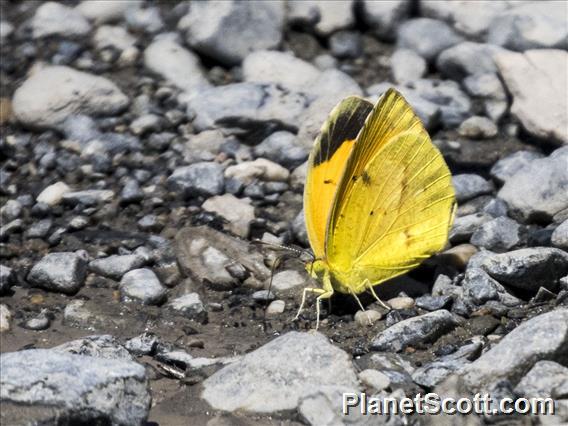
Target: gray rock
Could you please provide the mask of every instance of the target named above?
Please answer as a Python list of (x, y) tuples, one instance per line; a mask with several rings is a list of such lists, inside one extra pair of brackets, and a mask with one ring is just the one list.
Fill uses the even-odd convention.
[(515, 388), (515, 393), (526, 398), (548, 398), (552, 397), (552, 391), (558, 386), (568, 382), (568, 368), (553, 361), (540, 361), (535, 363), (533, 367), (521, 380)]
[(354, 24), (355, 20), (353, 11), (355, 2), (352, 0), (346, 0), (324, 3), (314, 0), (308, 0), (300, 2), (288, 2), (288, 21), (292, 23), (308, 25), (315, 27), (315, 31), (323, 36), (327, 36), (336, 31), (348, 28)]
[(0, 215), (3, 221), (11, 221), (17, 218), (21, 215), (23, 207), (19, 201), (15, 200), (8, 200), (0, 209)]
[(129, 361), (133, 361), (134, 359), (121, 343), (116, 338), (111, 335), (94, 335), (67, 342), (50, 349), (54, 351), (105, 359), (115, 359)]
[(159, 132), (162, 127), (162, 120), (159, 116), (152, 114), (146, 114), (139, 117), (133, 121), (130, 125), (130, 129), (132, 133), (136, 135), (140, 135), (145, 134), (149, 132)]
[(16, 219), (6, 224), (2, 224), (0, 228), (0, 241), (5, 241), (8, 237), (8, 236), (12, 234), (21, 232), (23, 228), (24, 223), (22, 219)]
[(280, 271), (274, 274), (272, 278), (272, 288), (276, 293), (283, 292), (298, 288), (307, 286), (307, 278), (305, 274), (304, 275), (295, 270), (283, 270), (285, 271)]
[(292, 223), (292, 231), (295, 237), (298, 241), (306, 246), (309, 244), (305, 222), (304, 212), (302, 209), (295, 218)]
[(499, 300), (499, 293), (504, 291), (503, 287), (498, 282), (493, 279), (484, 271), (478, 268), (468, 268), (464, 276), (462, 283), (462, 287), (464, 291), (464, 296), (468, 297), (477, 305), (482, 305), (486, 302), (492, 300)]
[(68, 116), (77, 114), (96, 115), (113, 115), (123, 110), (129, 103), (128, 97), (122, 93), (116, 85), (106, 78), (82, 72), (63, 66), (46, 66), (33, 74), (15, 91), (12, 106), (15, 117), (23, 124), (34, 127), (49, 128), (58, 128)]
[(495, 123), (486, 117), (478, 116), (472, 116), (461, 123), (458, 129), (458, 133), (462, 136), (473, 139), (487, 139), (492, 138), (497, 135), (498, 129)]
[(135, 356), (152, 355), (155, 351), (158, 345), (159, 341), (158, 337), (149, 332), (145, 332), (140, 335), (126, 341), (124, 346), (131, 354)]
[(387, 2), (383, 1), (363, 0), (362, 7), (363, 20), (370, 28), (373, 33), (379, 38), (386, 41), (394, 41), (397, 31), (401, 23), (408, 18), (411, 6), (409, 2), (402, 0), (389, 1)]
[(4, 265), (0, 265), (0, 295), (5, 295), (16, 282), (16, 274), (14, 270)]
[(501, 184), (505, 182), (520, 170), (530, 164), (534, 160), (543, 158), (543, 155), (537, 152), (531, 151), (518, 151), (499, 160), (490, 170), (491, 177)]
[(508, 179), (498, 193), (498, 197), (506, 202), (512, 215), (524, 221), (550, 222), (552, 217), (568, 207), (568, 148), (564, 147), (555, 151), (547, 158), (537, 159), (532, 161)]
[(200, 131), (217, 127), (238, 128), (249, 131), (252, 124), (266, 124), (277, 122), (292, 128), (297, 128), (299, 118), (306, 106), (307, 101), (304, 95), (288, 92), (271, 84), (236, 83), (203, 90), (197, 95), (192, 96), (187, 100), (188, 106), (188, 113), (195, 114), (194, 126)]
[(556, 228), (552, 234), (551, 238), (551, 242), (554, 246), (568, 251), (568, 218)]
[(57, 2), (45, 2), (38, 7), (30, 23), (32, 33), (34, 38), (39, 38), (51, 36), (72, 37), (83, 36), (87, 34), (91, 31), (91, 26), (82, 14), (78, 12), (74, 9)]
[(440, 53), (436, 62), (436, 66), (443, 76), (459, 81), (468, 76), (497, 72), (497, 67), (494, 59), (497, 54), (506, 51), (495, 45), (465, 41), (447, 49)]
[(283, 131), (279, 131), (272, 134), (258, 145), (253, 148), (254, 154), (258, 157), (263, 157), (282, 165), (290, 169), (292, 169), (304, 163), (308, 156), (308, 150), (300, 143), (295, 135), (289, 132)]
[(445, 295), (439, 296), (424, 295), (416, 298), (415, 303), (417, 307), (430, 311), (434, 311), (446, 308), (451, 305), (452, 299), (450, 296)]
[(207, 322), (207, 312), (204, 305), (201, 300), (198, 293), (190, 293), (174, 299), (169, 302), (168, 306), (172, 309), (179, 312), (187, 318), (203, 323)]
[(568, 49), (568, 29), (565, 18), (568, 11), (567, 5), (563, 2), (534, 2), (523, 2), (515, 7), (504, 11), (497, 15), (491, 23), (488, 35), (488, 41), (492, 44), (500, 45), (512, 50), (523, 51), (530, 49), (557, 48)]
[[(99, 422), (112, 424), (135, 425), (142, 424), (147, 418), (149, 412), (151, 400), (144, 367), (132, 361), (105, 359), (62, 353), (53, 350), (33, 349), (17, 352), (5, 353), (0, 356), (0, 396), (3, 402), (3, 420), (10, 424), (20, 423), (25, 412), (27, 422), (39, 424), (51, 424), (59, 422), (94, 424)], [(43, 384), (42, 392), (38, 392), (38, 382)]]
[(231, 194), (224, 194), (224, 195), (212, 197), (205, 201), (202, 206), (203, 210), (215, 213), (227, 221), (226, 228), (240, 237), (247, 238), (249, 234), (251, 222), (255, 219), (255, 209), (248, 198), (240, 199)]
[(432, 388), (443, 381), (450, 375), (454, 373), (458, 373), (464, 366), (466, 363), (461, 360), (451, 360), (441, 360), (432, 362), (420, 367), (411, 375), (414, 382), (423, 387)]
[(541, 286), (553, 291), (556, 289), (558, 280), (568, 274), (568, 253), (556, 248), (540, 247), (531, 247), (500, 254), (495, 254), (488, 256), (481, 262), (480, 267), (486, 271), (489, 275), (501, 283), (508, 285), (515, 288), (536, 292), (540, 286)]
[[(530, 50), (523, 53), (506, 52), (496, 55), (495, 59), (500, 73), (509, 92), (513, 99), (511, 113), (521, 124), (530, 135), (542, 140), (559, 144), (568, 144), (568, 104), (564, 95), (568, 90), (566, 81), (563, 77), (568, 71), (568, 52), (560, 50)], [(538, 108), (544, 103), (548, 104), (548, 109)]]
[(51, 322), (46, 309), (42, 309), (40, 313), (26, 321), (23, 326), (24, 328), (37, 331), (45, 330), (50, 327)]
[(41, 192), (36, 198), (37, 203), (43, 203), (49, 206), (53, 206), (59, 204), (62, 200), (64, 194), (71, 191), (71, 189), (64, 182), (60, 181), (55, 183), (44, 188)]
[(463, 40), (460, 36), (456, 34), (452, 28), (443, 22), (427, 18), (417, 18), (406, 21), (398, 28), (397, 43), (398, 47), (411, 49), (430, 62), (434, 61), (439, 53), (456, 44)]
[(565, 360), (568, 353), (568, 309), (561, 308), (551, 312), (537, 316), (525, 322), (508, 334), (498, 343), (478, 359), (464, 368), (464, 382), (470, 389), (475, 390), (487, 389), (489, 385), (500, 380), (509, 380), (514, 384), (520, 380), (533, 366), (538, 361), (560, 361)]
[(3, 333), (11, 330), (11, 326), (12, 315), (7, 305), (3, 304), (0, 304), (0, 333)]
[(0, 22), (0, 40), (5, 41), (12, 34), (14, 30), (14, 26), (10, 23), (8, 21), (2, 20)]
[(134, 269), (137, 269), (145, 265), (146, 261), (143, 257), (136, 254), (130, 254), (128, 255), (112, 255), (105, 258), (97, 259), (94, 260), (89, 263), (89, 269), (96, 274), (119, 281), (124, 274)]
[(459, 324), (456, 317), (446, 310), (441, 310), (410, 318), (399, 322), (386, 329), (375, 337), (371, 343), (370, 348), (377, 351), (394, 351), (399, 352), (409, 346), (435, 341), (443, 334), (449, 331)]
[(126, 10), (125, 17), (128, 27), (135, 31), (142, 31), (150, 34), (158, 32), (165, 26), (161, 16), (159, 7), (147, 7), (145, 8), (130, 8)]
[(173, 37), (164, 37), (162, 36), (154, 40), (144, 51), (144, 64), (146, 68), (159, 75), (180, 89), (188, 92), (210, 86), (204, 74), (198, 57), (193, 53), (177, 43)]
[(123, 187), (119, 196), (121, 204), (138, 203), (144, 199), (145, 194), (139, 184), (137, 180), (133, 179), (127, 179)]
[(61, 252), (57, 253), (50, 253), (46, 255), (37, 263), (32, 268), (27, 277), (27, 281), (35, 287), (38, 287), (53, 291), (69, 294), (74, 294), (83, 286), (87, 270), (87, 262), (85, 258), (82, 254), (70, 252)]
[(81, 14), (91, 21), (98, 25), (111, 22), (115, 22), (121, 20), (127, 11), (132, 8), (136, 9), (140, 7), (142, 3), (142, 0), (119, 0), (109, 3), (104, 0), (83, 0), (76, 8)]
[(458, 202), (464, 202), (480, 195), (491, 193), (494, 189), (493, 184), (477, 174), (459, 174), (453, 176), (452, 181), (456, 194), (456, 198)]
[(62, 196), (62, 200), (66, 203), (74, 206), (79, 204), (86, 207), (96, 206), (96, 205), (107, 202), (112, 200), (114, 196), (114, 192), (111, 190), (100, 190), (94, 189), (92, 190), (88, 190), (67, 192)]
[(329, 37), (329, 47), (332, 55), (337, 58), (341, 59), (350, 58), (352, 59), (361, 56), (363, 47), (361, 37), (359, 33), (354, 31), (338, 31)]
[(521, 229), (519, 224), (515, 221), (506, 217), (502, 216), (481, 224), (473, 234), (470, 241), (473, 245), (497, 252), (505, 252), (520, 244), (521, 240)]
[(136, 46), (136, 38), (129, 34), (125, 28), (119, 26), (103, 25), (97, 29), (93, 37), (93, 41), (97, 49), (101, 51), (111, 48), (120, 53), (118, 60), (118, 63), (122, 65), (130, 65), (136, 60), (139, 54), (138, 48)]
[[(408, 49), (397, 49), (391, 57), (391, 71), (396, 82), (400, 83), (411, 82), (421, 78), (427, 73), (427, 65), (426, 60), (412, 50)], [(385, 2), (373, 2), (377, 4), (385, 4)]]
[(208, 196), (222, 194), (224, 187), (224, 179), (223, 168), (220, 164), (213, 162), (200, 162), (188, 166), (184, 166), (176, 169), (174, 171), (167, 181), (170, 190), (178, 192), (183, 197), (195, 197), (199, 195), (204, 195)]
[(506, 203), (502, 200), (498, 198), (494, 198), (488, 203), (483, 207), (483, 212), (488, 214), (494, 217), (502, 217), (507, 216), (508, 210)]
[[(186, 42), (194, 49), (227, 65), (237, 65), (252, 51), (276, 48), (281, 43), (285, 12), (283, 2), (251, 2), (225, 1), (223, 2), (196, 2), (190, 9), (189, 14), (182, 18), (178, 25), (179, 30), (186, 31)], [(201, 25), (206, 21), (208, 25)]]
[(336, 386), (351, 389), (359, 389), (358, 380), (349, 355), (329, 342), (326, 337), (318, 333), (313, 334), (294, 332), (290, 332), (245, 355), (238, 361), (222, 369), (204, 381), (202, 397), (215, 409), (266, 413), (296, 409), (301, 399), (319, 390), (325, 392), (327, 388)]
[(120, 288), (121, 298), (126, 301), (135, 300), (147, 305), (156, 305), (162, 303), (166, 297), (166, 288), (162, 286), (158, 278), (152, 270), (143, 268), (132, 270), (124, 274), (120, 282)]

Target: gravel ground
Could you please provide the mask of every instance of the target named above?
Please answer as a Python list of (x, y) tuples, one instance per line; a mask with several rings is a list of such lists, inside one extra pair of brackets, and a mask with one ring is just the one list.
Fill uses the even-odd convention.
[[(567, 3), (543, 1), (415, 1), (161, 2), (129, 1), (1, 2), (0, 185), (0, 395), (2, 424), (301, 425), (568, 424), (568, 213)], [(390, 313), (364, 295), (365, 313), (350, 298), (337, 296), (324, 308), (320, 330), (314, 333), (315, 311), (313, 304), (294, 322), (303, 288), (312, 284), (301, 257), (291, 256), (278, 264), (268, 293), (272, 265), (281, 253), (253, 240), (308, 249), (301, 203), (307, 156), (319, 128), (335, 104), (349, 94), (374, 100), (393, 85), (406, 97), (424, 123), (451, 168), (459, 206), (447, 249), (410, 273), (376, 288), (378, 295), (392, 306)], [(454, 398), (487, 391), (496, 398), (553, 397), (557, 408), (555, 416), (369, 416), (341, 414), (342, 392), (401, 398), (431, 391)]]

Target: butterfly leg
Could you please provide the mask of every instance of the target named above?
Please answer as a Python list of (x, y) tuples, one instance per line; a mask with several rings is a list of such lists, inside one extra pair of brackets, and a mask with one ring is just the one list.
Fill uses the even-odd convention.
[(379, 302), (379, 304), (389, 311), (392, 309), (392, 308), (382, 301), (376, 294), (374, 290), (373, 285), (369, 282), (371, 281), (366, 280), (365, 283), (365, 287), (369, 289), (374, 298)]
[(316, 311), (317, 315), (316, 326), (315, 330), (317, 331), (319, 327), (320, 314), (321, 300), (324, 299), (330, 299), (334, 292), (333, 288), (328, 274), (325, 274), (323, 281), (323, 289), (318, 289), (321, 293), (316, 299)]

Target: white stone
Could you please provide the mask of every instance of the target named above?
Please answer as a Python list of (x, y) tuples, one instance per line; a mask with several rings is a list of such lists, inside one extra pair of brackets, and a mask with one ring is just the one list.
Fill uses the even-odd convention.
[(121, 52), (135, 46), (136, 38), (130, 34), (127, 30), (120, 26), (102, 25), (96, 31), (93, 40), (97, 49), (101, 50), (110, 47), (114, 48)]
[(306, 287), (308, 283), (307, 277), (294, 270), (286, 270), (275, 273), (272, 279), (272, 289), (277, 292), (282, 292), (286, 291), (300, 287)]
[(79, 114), (92, 115), (117, 113), (125, 108), (129, 102), (128, 97), (112, 82), (106, 78), (78, 71), (65, 66), (47, 66), (37, 71), (26, 80), (15, 92), (12, 103), (14, 115), (23, 124), (35, 127), (57, 128), (68, 116)]
[(162, 36), (154, 40), (144, 51), (144, 66), (172, 83), (177, 87), (184, 91), (190, 91), (201, 88), (210, 86), (204, 74), (198, 56), (177, 43), (173, 37), (164, 37)]
[(71, 8), (57, 2), (47, 2), (40, 5), (31, 21), (31, 26), (33, 37), (38, 38), (56, 35), (69, 37), (76, 36), (83, 36), (90, 32), (91, 26), (82, 14)]
[(387, 301), (387, 304), (392, 307), (392, 308), (397, 310), (402, 309), (409, 309), (415, 306), (415, 300), (409, 297), (396, 297)]
[(139, 8), (142, 2), (141, 0), (115, 0), (111, 1), (105, 0), (83, 0), (76, 8), (82, 15), (96, 24), (100, 24), (117, 21), (123, 18), (126, 11), (132, 8)]
[(316, 0), (305, 0), (303, 1), (294, 1), (288, 2), (288, 19), (292, 21), (315, 24), (315, 30), (322, 35), (328, 35), (338, 30), (347, 28), (354, 24), (355, 20), (353, 12), (354, 0), (337, 0), (325, 2), (321, 2)]
[(276, 315), (280, 314), (284, 312), (286, 306), (285, 301), (281, 300), (275, 300), (270, 303), (270, 304), (266, 309), (266, 314), (269, 315)]
[(376, 392), (380, 392), (390, 386), (390, 380), (388, 376), (381, 372), (377, 370), (373, 369), (367, 369), (359, 372), (359, 378), (362, 382), (362, 383), (371, 388)]
[(503, 53), (496, 55), (495, 60), (506, 85), (513, 98), (511, 112), (521, 123), (528, 133), (536, 137), (553, 142), (568, 144), (568, 81), (566, 77), (568, 73), (568, 51), (541, 49), (527, 51), (523, 54), (510, 52)]
[(378, 37), (387, 41), (391, 41), (395, 39), (396, 35), (396, 31), (398, 24), (408, 17), (411, 4), (408, 0), (383, 0), (379, 1), (373, 0), (364, 0), (362, 3), (363, 18), (373, 33), (377, 35)]
[(71, 192), (71, 189), (68, 185), (61, 181), (60, 181), (46, 187), (37, 197), (36, 201), (40, 203), (44, 203), (50, 206), (55, 206), (61, 202), (65, 193)]
[(289, 177), (290, 173), (287, 169), (269, 160), (262, 158), (258, 158), (258, 159), (241, 163), (233, 166), (228, 167), (225, 171), (225, 178), (233, 178), (241, 181), (245, 184), (249, 184), (258, 179), (269, 181), (287, 181)]
[(365, 326), (369, 326), (373, 325), (377, 321), (379, 321), (382, 317), (381, 313), (375, 310), (368, 310), (362, 311), (360, 310), (356, 312), (354, 317), (355, 321), (360, 325)]
[(11, 326), (10, 322), (11, 322), (12, 315), (8, 308), (8, 306), (4, 304), (0, 304), (0, 333), (2, 333), (10, 330)]
[(240, 199), (231, 194), (226, 194), (215, 196), (208, 199), (203, 203), (202, 208), (207, 211), (213, 212), (222, 217), (228, 221), (227, 228), (236, 235), (246, 238), (249, 234), (251, 221), (255, 219), (254, 208), (250, 203), (250, 198)]

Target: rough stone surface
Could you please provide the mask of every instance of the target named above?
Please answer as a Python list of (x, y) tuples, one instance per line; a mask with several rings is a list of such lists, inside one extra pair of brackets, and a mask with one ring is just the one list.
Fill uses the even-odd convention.
[(207, 312), (204, 305), (201, 300), (198, 293), (190, 293), (183, 296), (181, 296), (172, 300), (168, 304), (172, 309), (179, 312), (189, 319), (195, 320), (199, 322), (205, 322), (207, 319)]
[(114, 255), (99, 259), (95, 259), (89, 263), (89, 269), (94, 273), (116, 280), (120, 280), (125, 273), (134, 269), (138, 269), (146, 263), (146, 261), (143, 257), (136, 254), (131, 254), (127, 255)]
[(138, 301), (144, 304), (151, 305), (159, 304), (164, 301), (166, 294), (166, 289), (163, 287), (158, 278), (152, 270), (143, 268), (141, 269), (135, 269), (128, 272), (123, 276), (120, 282), (120, 287), (121, 297), (125, 300), (133, 300)]
[(442, 75), (455, 80), (461, 80), (468, 76), (490, 73), (494, 73), (498, 70), (495, 61), (495, 57), (498, 53), (506, 51), (504, 49), (490, 44), (478, 43), (468, 41), (464, 41), (441, 52), (437, 60), (436, 64)]
[(477, 196), (490, 193), (492, 192), (494, 188), (492, 184), (479, 175), (473, 174), (459, 174), (453, 176), (452, 181), (456, 194), (456, 198), (458, 202), (463, 202), (471, 199)]
[(37, 8), (36, 12), (31, 21), (31, 26), (33, 37), (38, 38), (52, 36), (62, 36), (66, 37), (83, 36), (90, 32), (91, 26), (82, 14), (71, 8), (57, 2), (45, 2)]
[(105, 359), (62, 353), (52, 350), (38, 349), (6, 353), (0, 355), (0, 396), (3, 402), (2, 419), (10, 424), (18, 420), (22, 404), (37, 408), (37, 418), (26, 416), (27, 420), (39, 424), (51, 424), (55, 422), (108, 423), (130, 425), (142, 424), (146, 419), (150, 410), (151, 397), (147, 388), (145, 367), (130, 361)]
[(568, 219), (567, 219), (557, 227), (554, 231), (551, 236), (551, 242), (554, 246), (568, 251)]
[(224, 183), (223, 168), (220, 164), (213, 162), (200, 162), (188, 166), (184, 166), (176, 169), (168, 179), (168, 184), (171, 189), (179, 193), (183, 196), (188, 197), (194, 196), (198, 194), (209, 195), (209, 196), (221, 194), (224, 188)]
[(324, 36), (329, 35), (335, 31), (347, 28), (354, 24), (355, 19), (353, 11), (355, 2), (352, 0), (342, 0), (325, 3), (322, 3), (316, 0), (308, 0), (300, 2), (288, 2), (288, 20), (297, 23), (314, 25), (316, 32)]
[(558, 386), (568, 383), (568, 368), (560, 364), (553, 361), (538, 361), (534, 366), (521, 380), (515, 388), (515, 393), (527, 398), (550, 398), (554, 389)]
[(84, 255), (70, 252), (61, 252), (59, 253), (50, 253), (45, 256), (37, 263), (33, 266), (26, 279), (34, 286), (54, 291), (70, 294), (76, 293), (83, 285), (87, 270), (87, 262)]
[[(357, 377), (348, 354), (328, 342), (327, 338), (320, 334), (289, 332), (254, 351), (245, 355), (241, 359), (230, 365), (225, 367), (204, 381), (202, 397), (214, 408), (229, 411), (237, 410), (262, 413), (296, 409), (301, 398), (320, 390), (325, 391), (326, 387), (336, 386), (354, 389), (359, 389)], [(284, 387), (282, 379), (287, 383)]]
[(97, 115), (104, 114), (114, 114), (124, 109), (129, 103), (128, 99), (115, 84), (103, 77), (93, 75), (63, 66), (48, 66), (35, 72), (18, 88), (14, 94), (12, 105), (13, 111), (17, 119), (23, 124), (35, 127), (44, 127), (57, 128), (69, 116), (75, 114)]
[(410, 3), (404, 0), (383, 1), (363, 0), (362, 7), (363, 18), (368, 26), (372, 28), (373, 33), (378, 37), (384, 40), (391, 41), (395, 40), (397, 27), (408, 17), (410, 10)]
[(250, 203), (250, 199), (246, 198), (240, 199), (231, 194), (224, 194), (224, 195), (212, 197), (203, 203), (202, 207), (205, 211), (209, 211), (214, 213), (227, 220), (227, 229), (239, 236), (245, 238), (248, 236), (250, 229), (250, 224), (255, 217), (254, 208)]
[(537, 152), (529, 151), (520, 151), (505, 157), (496, 162), (490, 171), (491, 177), (501, 184), (505, 182), (521, 169), (528, 165), (534, 160), (543, 158), (543, 155)]
[(497, 252), (503, 252), (511, 249), (520, 244), (521, 240), (521, 229), (519, 224), (515, 221), (506, 217), (499, 217), (484, 223), (479, 226), (472, 235), (470, 241), (473, 245)]
[(462, 38), (454, 32), (452, 28), (443, 22), (426, 18), (418, 18), (407, 21), (399, 27), (397, 41), (398, 47), (411, 49), (428, 61), (434, 61), (440, 52), (462, 41)]

